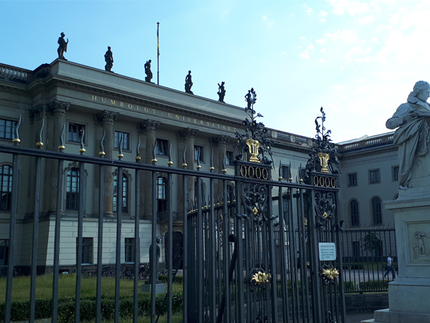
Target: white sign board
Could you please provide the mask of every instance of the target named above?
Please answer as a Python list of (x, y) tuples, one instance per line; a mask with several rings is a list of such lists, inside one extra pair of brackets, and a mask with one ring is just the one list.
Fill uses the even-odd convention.
[(319, 243), (319, 257), (320, 261), (332, 261), (336, 260), (336, 248), (335, 243)]

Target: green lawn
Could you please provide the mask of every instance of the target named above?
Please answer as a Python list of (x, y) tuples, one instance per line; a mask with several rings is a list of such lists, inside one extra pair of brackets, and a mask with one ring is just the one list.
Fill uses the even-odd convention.
[[(29, 300), (30, 294), (30, 289), (31, 277), (16, 277), (13, 279), (12, 300), (17, 301), (22, 301)], [(36, 298), (41, 299), (52, 298), (52, 291), (53, 275), (43, 275), (41, 276), (37, 276), (36, 283)], [(71, 297), (75, 296), (76, 276), (74, 275), (59, 275), (59, 297)], [(82, 277), (81, 284), (81, 298), (87, 298), (96, 297), (96, 278), (92, 277)], [(115, 278), (111, 277), (102, 277), (102, 291), (103, 297), (111, 298), (115, 298)], [(129, 297), (133, 296), (134, 284), (134, 280), (124, 279), (120, 279), (120, 297)], [(6, 292), (6, 278), (0, 278), (0, 295), (2, 291)], [(182, 292), (183, 289), (181, 284), (172, 284), (173, 292)], [(139, 294), (146, 294), (140, 291), (141, 290), (140, 286), (145, 282), (140, 280), (139, 285)], [(4, 303), (4, 299), (0, 299), (0, 303)]]

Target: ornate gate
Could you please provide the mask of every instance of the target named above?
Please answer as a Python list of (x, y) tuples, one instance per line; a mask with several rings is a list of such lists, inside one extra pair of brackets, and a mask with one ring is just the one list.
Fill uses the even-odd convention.
[[(316, 119), (317, 131), (313, 149), (306, 167), (299, 170), (300, 177), (295, 184), (292, 178), (283, 178), (280, 170), (278, 181), (273, 180), (273, 166), (271, 160), (271, 143), (267, 136), (264, 124), (256, 122), (255, 113), (252, 103), (247, 111), (250, 118), (244, 120), (247, 130), (245, 135), (237, 134), (239, 154), (235, 163), (235, 195), (229, 199), (225, 193), (221, 201), (215, 201), (212, 197), (208, 205), (202, 204), (199, 191), (196, 197), (196, 202), (188, 211), (188, 257), (190, 281), (187, 288), (188, 322), (311, 322), (326, 323), (345, 322), (345, 308), (342, 277), (339, 273), (342, 267), (339, 243), (339, 231), (341, 227), (336, 214), (338, 172), (335, 146), (330, 141), (330, 131), (325, 132), (324, 124), (325, 114), (321, 108), (322, 116)], [(249, 161), (240, 160), (246, 152)], [(224, 180), (223, 186), (226, 193), (228, 183)]]

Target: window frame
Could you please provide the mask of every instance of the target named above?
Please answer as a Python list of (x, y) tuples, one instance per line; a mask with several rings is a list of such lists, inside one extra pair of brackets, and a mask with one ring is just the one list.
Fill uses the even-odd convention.
[[(119, 130), (115, 130), (114, 135), (114, 149), (119, 149), (119, 135), (122, 134), (123, 136), (122, 149), (125, 150), (130, 150), (130, 133), (123, 131)], [(123, 139), (126, 138), (126, 140)]]
[[(94, 238), (92, 237), (83, 237), (82, 240), (82, 255), (81, 264), (94, 264)], [(78, 241), (78, 237), (76, 237), (76, 254), (77, 256)], [(90, 260), (88, 261), (85, 260)]]
[[(158, 138), (156, 140), (156, 146), (155, 150), (156, 156), (166, 156), (166, 158), (169, 154), (169, 141), (164, 139)], [(159, 148), (162, 147), (162, 149)]]
[[(382, 225), (382, 201), (380, 197), (379, 196), (375, 196), (371, 198), (371, 207), (372, 221), (373, 225)], [(373, 201), (378, 201), (378, 203), (377, 203)], [(375, 221), (375, 219), (377, 220), (379, 221)]]
[(226, 160), (225, 162), (226, 166), (234, 166), (233, 161), (234, 163), (234, 160), (233, 151), (226, 151)]
[[(369, 180), (369, 184), (376, 184), (381, 183), (381, 173), (379, 168), (377, 169), (370, 169), (368, 172)], [(374, 180), (371, 178), (373, 177), (372, 175), (373, 173), (378, 174), (378, 178)]]
[[(196, 162), (198, 161), (198, 157), (200, 157), (199, 163), (203, 163), (205, 162), (204, 153), (204, 146), (194, 145), (194, 161)], [(199, 152), (199, 156), (198, 154)]]
[[(358, 186), (358, 173), (356, 172), (352, 173), (348, 173), (348, 178), (347, 187), (354, 187)], [(356, 180), (351, 180), (351, 179), (355, 179)]]
[[(10, 140), (14, 139), (14, 133), (18, 122), (16, 120), (4, 118), (0, 118), (0, 139), (5, 140)], [(6, 124), (2, 125), (2, 123), (3, 122)], [(5, 127), (4, 128), (4, 129), (1, 128)], [(10, 129), (10, 131), (7, 130)], [(7, 124), (10, 123), (9, 125)]]
[[(10, 211), (11, 207), (12, 186), (13, 174), (13, 168), (12, 166), (7, 164), (2, 164), (4, 165), (0, 165), (0, 211)], [(6, 207), (3, 207), (4, 204), (3, 201), (4, 196), (6, 196)], [(8, 168), (6, 175), (5, 173), (5, 168)]]
[[(352, 199), (349, 203), (349, 210), (351, 227), (359, 227), (360, 225), (359, 208), (359, 204), (357, 200), (356, 199)], [(355, 213), (353, 213), (353, 203), (356, 205), (354, 205)]]
[[(79, 189), (80, 179), (79, 168), (73, 167), (67, 171), (66, 176), (66, 193), (65, 210), (73, 211), (77, 211), (79, 208)], [(76, 178), (75, 182), (72, 180)], [(74, 175), (73, 172), (77, 172)], [(75, 191), (72, 190), (75, 189)]]
[[(122, 205), (122, 213), (129, 213), (129, 180), (128, 176), (124, 173), (123, 174), (123, 179), (122, 184), (123, 188)], [(112, 204), (113, 202), (112, 208), (112, 212), (118, 212), (118, 207), (117, 209), (118, 203), (118, 173), (113, 176), (113, 186)]]
[[(81, 136), (80, 134), (82, 129), (83, 129), (85, 133), (84, 134), (83, 143), (86, 144), (87, 131), (86, 126), (85, 124), (77, 123), (69, 121), (68, 124), (67, 141), (68, 143), (72, 143), (79, 144), (80, 142)], [(74, 126), (79, 127), (75, 130), (77, 130), (77, 132), (73, 131), (71, 133), (70, 128)], [(77, 140), (75, 137), (75, 136), (78, 136)]]
[(127, 263), (135, 263), (135, 253), (136, 255), (135, 248), (135, 238), (124, 238), (124, 262)]

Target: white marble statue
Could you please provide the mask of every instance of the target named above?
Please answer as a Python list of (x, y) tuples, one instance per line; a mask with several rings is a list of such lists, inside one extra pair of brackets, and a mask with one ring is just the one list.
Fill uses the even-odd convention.
[[(430, 94), (430, 83), (423, 81), (418, 81), (409, 95), (406, 103), (400, 105), (394, 114), (386, 123), (386, 127), (390, 129), (398, 128), (394, 135), (394, 144), (400, 145), (398, 154), (399, 162), (399, 186), (400, 196), (402, 190), (408, 190), (412, 188), (428, 186), (428, 182), (424, 183), (423, 179), (430, 176), (430, 158), (429, 154), (430, 134), (430, 107), (427, 101)], [(425, 193), (422, 189), (418, 194)]]

